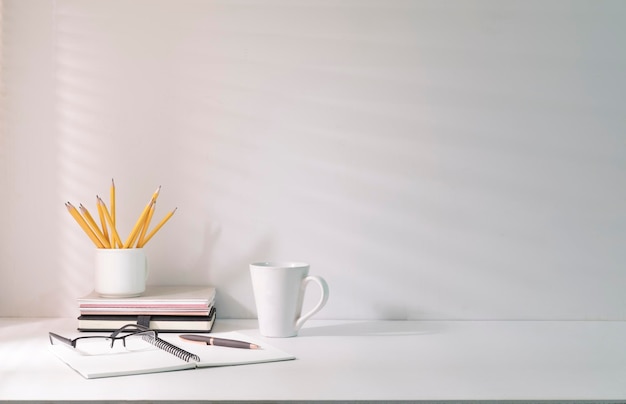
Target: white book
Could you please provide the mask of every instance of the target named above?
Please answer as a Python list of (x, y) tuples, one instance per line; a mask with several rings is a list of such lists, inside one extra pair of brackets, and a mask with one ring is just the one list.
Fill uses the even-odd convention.
[(251, 364), (256, 363), (291, 360), (295, 357), (268, 344), (236, 332), (212, 333), (211, 337), (239, 340), (257, 344), (260, 349), (244, 349), (205, 345), (183, 340), (172, 334), (164, 336), (159, 334), (160, 338), (173, 344), (182, 349), (198, 356), (200, 361), (186, 361), (166, 351), (149, 344), (139, 350), (129, 351), (118, 344), (113, 348), (106, 344), (91, 342), (83, 343), (81, 349), (58, 343), (48, 346), (52, 353), (81, 375), (88, 379), (139, 374), (222, 366)]
[(213, 304), (216, 295), (216, 291), (214, 287), (201, 285), (199, 286), (165, 286), (147, 285), (145, 291), (141, 296), (128, 298), (107, 298), (101, 297), (94, 291), (77, 299), (78, 304), (80, 309), (118, 309), (122, 310), (136, 308), (155, 309), (205, 309)]

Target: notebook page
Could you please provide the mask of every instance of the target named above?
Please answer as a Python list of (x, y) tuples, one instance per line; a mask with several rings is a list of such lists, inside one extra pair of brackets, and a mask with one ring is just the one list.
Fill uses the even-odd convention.
[(232, 348), (217, 346), (209, 346), (180, 339), (179, 337), (170, 335), (162, 338), (173, 343), (183, 349), (196, 354), (200, 357), (201, 361), (197, 363), (197, 367), (227, 366), (289, 360), (295, 359), (294, 356), (270, 345), (265, 341), (258, 340), (243, 334), (236, 332), (209, 333), (206, 336), (250, 342), (258, 345), (261, 349), (246, 349)]
[(146, 343), (145, 349), (130, 351), (126, 350), (120, 345), (112, 349), (104, 344), (93, 344), (83, 345), (83, 349), (76, 349), (60, 344), (50, 345), (49, 349), (60, 359), (77, 372), (87, 379), (169, 371), (195, 368), (195, 364), (186, 362), (169, 353)]
[(295, 357), (270, 345), (266, 341), (257, 340), (236, 332), (203, 334), (214, 337), (246, 341), (259, 345), (261, 349), (243, 349), (211, 346), (185, 341), (179, 338), (176, 334), (168, 335), (160, 335), (161, 338), (189, 352), (197, 354), (200, 358), (200, 362), (188, 362), (150, 344), (138, 341), (144, 345), (125, 348), (119, 343), (113, 348), (105, 344), (84, 342), (76, 349), (63, 344), (57, 344), (48, 346), (51, 352), (73, 369), (87, 379), (169, 371), (191, 369), (198, 367), (208, 367), (251, 364), (256, 363), (291, 360)]

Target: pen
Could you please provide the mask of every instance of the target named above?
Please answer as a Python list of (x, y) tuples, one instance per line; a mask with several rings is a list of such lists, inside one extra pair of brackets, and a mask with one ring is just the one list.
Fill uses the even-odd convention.
[(234, 348), (251, 349), (256, 349), (260, 348), (258, 345), (247, 342), (227, 339), (204, 336), (198, 335), (187, 334), (183, 335), (180, 335), (180, 338), (191, 341), (204, 343), (207, 345), (221, 346)]

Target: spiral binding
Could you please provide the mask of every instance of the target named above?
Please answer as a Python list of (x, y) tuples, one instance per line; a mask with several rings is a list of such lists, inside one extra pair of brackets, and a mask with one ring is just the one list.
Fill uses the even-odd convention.
[(151, 344), (188, 362), (192, 360), (199, 362), (200, 360), (199, 356), (176, 346), (166, 341), (154, 336), (150, 335), (144, 335), (143, 339)]

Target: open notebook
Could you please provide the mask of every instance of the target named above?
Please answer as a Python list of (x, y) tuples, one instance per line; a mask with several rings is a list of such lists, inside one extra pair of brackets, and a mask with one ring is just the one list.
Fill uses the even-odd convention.
[(199, 356), (200, 362), (192, 361), (188, 362), (168, 352), (147, 343), (137, 349), (124, 349), (120, 344), (113, 348), (101, 343), (83, 344), (81, 349), (75, 349), (62, 344), (49, 345), (49, 349), (58, 357), (69, 366), (87, 379), (160, 372), (208, 367), (248, 364), (296, 359), (295, 357), (274, 347), (245, 335), (236, 332), (212, 333), (213, 337), (247, 341), (259, 345), (261, 349), (243, 349), (204, 345), (183, 340), (174, 335), (160, 336), (159, 337), (189, 352)]

